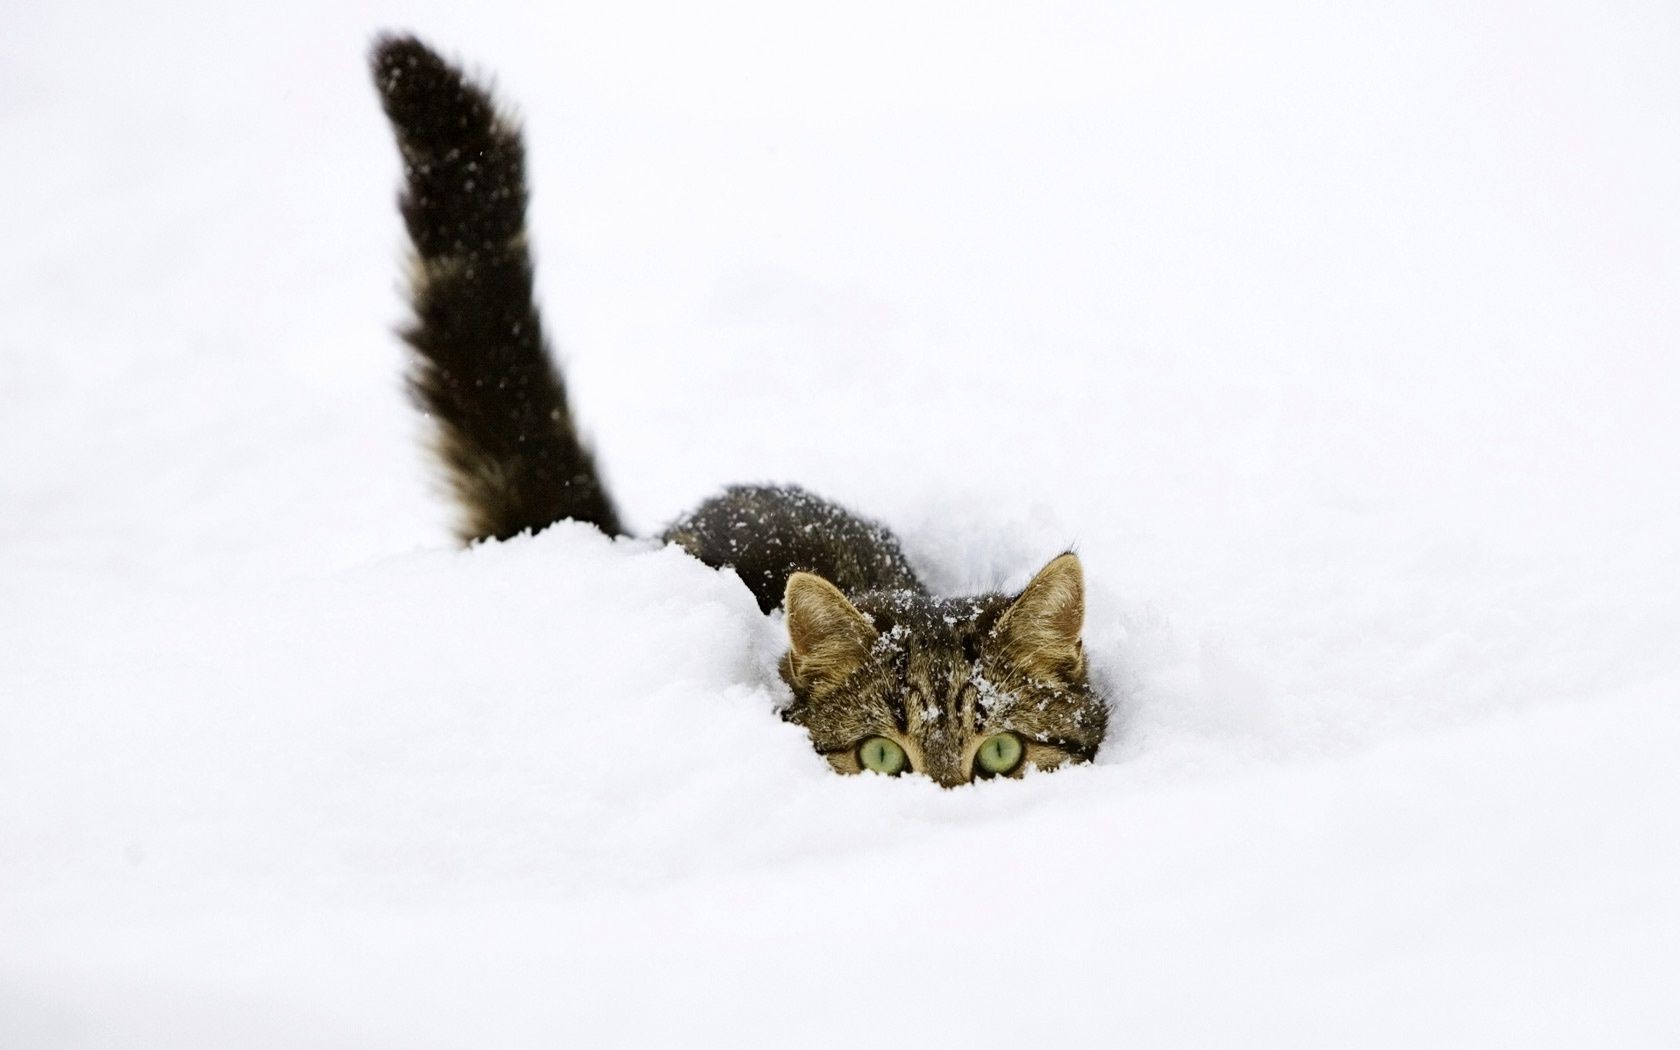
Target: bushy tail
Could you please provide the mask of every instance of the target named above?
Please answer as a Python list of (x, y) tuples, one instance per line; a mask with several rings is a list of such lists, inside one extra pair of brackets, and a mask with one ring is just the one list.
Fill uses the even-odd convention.
[(417, 354), (409, 379), (411, 393), (438, 426), (438, 449), (464, 517), (457, 531), (463, 541), (507, 537), (569, 518), (592, 523), (611, 535), (621, 533), (620, 520), (570, 414), (564, 383), (546, 349), (533, 294), (533, 268), (526, 241), (524, 151), (517, 123), (497, 108), (490, 94), (412, 36), (387, 36), (376, 41), (371, 57), (374, 79), (402, 155), (406, 184), (399, 202), (415, 253), (409, 280), (415, 320), (401, 334)]

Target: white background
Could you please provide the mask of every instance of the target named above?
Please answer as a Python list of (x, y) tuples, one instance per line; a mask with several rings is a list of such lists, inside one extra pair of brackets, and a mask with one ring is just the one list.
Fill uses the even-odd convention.
[[(838, 5), (20, 3), (0, 15), (0, 1046), (24, 1047), (1050, 1044), (1153, 1046), (1664, 1046), (1680, 1038), (1680, 587), (1680, 10), (1666, 3)], [(1071, 543), (1091, 580), (1086, 645), (1118, 712), (1096, 766), (946, 792), (921, 779), (838, 778), (775, 713), (780, 631), (735, 580), (657, 546), (572, 527), (460, 552), (400, 385), (398, 163), (363, 66), (375, 30), (407, 27), (490, 73), (527, 122), (541, 298), (582, 418), (625, 511), (645, 534), (730, 481), (796, 481), (888, 523), (941, 591), (1015, 586)]]

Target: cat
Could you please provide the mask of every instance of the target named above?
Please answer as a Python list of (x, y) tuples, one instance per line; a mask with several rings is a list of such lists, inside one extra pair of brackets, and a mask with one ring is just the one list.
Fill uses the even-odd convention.
[[(778, 670), (793, 695), (781, 715), (806, 730), (813, 746), (837, 772), (918, 773), (946, 787), (1092, 760), (1108, 731), (1108, 706), (1089, 680), (1081, 639), (1085, 590), (1080, 560), (1070, 551), (1050, 560), (1020, 593), (941, 598), (930, 594), (887, 529), (794, 486), (737, 486), (709, 499), (661, 535), (711, 567), (734, 569), (765, 613), (783, 608), (788, 644)], [(411, 35), (378, 37), (370, 55), (374, 81), (404, 162), (399, 205), (413, 247), (408, 288), (414, 317), (401, 334), (412, 350), (409, 393), (435, 425), (437, 451), (462, 514), (457, 536), (465, 543), (513, 537), (567, 519), (592, 524), (608, 535), (625, 535), (621, 517), (573, 420), (564, 380), (547, 351), (533, 292), (533, 265), (526, 238), (524, 152), (520, 128), (483, 87)]]

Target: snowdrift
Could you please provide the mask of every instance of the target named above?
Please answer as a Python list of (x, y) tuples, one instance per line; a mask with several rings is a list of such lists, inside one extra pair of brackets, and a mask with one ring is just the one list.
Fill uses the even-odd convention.
[[(3, 15), (6, 210), (0, 326), (0, 1046), (17, 1047), (732, 1045), (1063, 1041), (1150, 1046), (1671, 1046), (1680, 1027), (1680, 827), (1680, 491), (1677, 15), (1648, 6), (1357, 11), (1303, 2), (1267, 12), (1199, 2), (1161, 10), (1078, 3), (1027, 14), (944, 6), (544, 9), (302, 4), (275, 11), (16, 8)], [(374, 30), (405, 26), (492, 69), (529, 130), (540, 289), (577, 406), (621, 503), (645, 534), (728, 482), (795, 481), (890, 524), (929, 584), (952, 593), (1013, 586), (1072, 544), (1091, 583), (1087, 645), (1117, 717), (1096, 765), (944, 792), (923, 779), (838, 778), (777, 715), (781, 629), (735, 580), (670, 549), (574, 527), (458, 551), (400, 386), (396, 159), (361, 64)]]

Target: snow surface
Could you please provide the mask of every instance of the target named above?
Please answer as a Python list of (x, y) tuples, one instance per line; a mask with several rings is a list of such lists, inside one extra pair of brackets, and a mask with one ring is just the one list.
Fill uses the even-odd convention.
[[(1680, 1042), (1680, 427), (1680, 9), (1670, 3), (1154, 4), (541, 5), (368, 3), (51, 5), (24, 1), (0, 11), (0, 707), (0, 1047), (44, 1047), (1083, 1044), (1143, 1046), (1672, 1046)], [(774, 712), (779, 631), (738, 583), (675, 552), (574, 528), (458, 552), (399, 388), (397, 162), (362, 66), (378, 28), (408, 27), (490, 69), (528, 120), (541, 292), (584, 418), (625, 509), (648, 532), (730, 481), (795, 481), (890, 523), (933, 586), (951, 592), (1014, 584), (1073, 542), (1092, 582), (1087, 644), (1118, 706), (1114, 734), (1096, 766), (945, 792), (920, 779), (838, 778)]]

